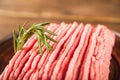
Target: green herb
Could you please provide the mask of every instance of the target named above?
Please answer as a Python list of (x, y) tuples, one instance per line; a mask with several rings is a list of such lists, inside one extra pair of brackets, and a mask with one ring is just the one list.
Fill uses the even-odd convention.
[(50, 24), (47, 22), (39, 24), (33, 24), (30, 28), (26, 29), (23, 27), (27, 24), (25, 24), (22, 26), (19, 25), (18, 28), (18, 37), (15, 33), (14, 31), (13, 37), (14, 47), (14, 51), (15, 53), (22, 48), (25, 43), (29, 37), (33, 35), (33, 34), (37, 34), (38, 38), (38, 43), (40, 54), (42, 54), (43, 53), (42, 48), (42, 44), (44, 44), (47, 50), (48, 51), (52, 50), (52, 46), (47, 42), (48, 38), (50, 41), (56, 42), (56, 40), (55, 40), (49, 36), (45, 34), (45, 32), (50, 34), (56, 36), (56, 34), (52, 32), (51, 31), (44, 28), (44, 26)]

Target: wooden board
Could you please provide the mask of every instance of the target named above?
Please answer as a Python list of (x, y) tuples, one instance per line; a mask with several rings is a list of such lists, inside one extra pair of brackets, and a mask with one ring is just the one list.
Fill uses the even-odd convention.
[(50, 1), (46, 0), (9, 0), (0, 0), (0, 41), (10, 34), (12, 34), (13, 30), (17, 30), (17, 25), (22, 24), (26, 21), (28, 21), (31, 23), (29, 24), (36, 23), (46, 21), (52, 21), (56, 22), (56, 20), (63, 21), (67, 21), (65, 22), (72, 21), (70, 22), (75, 21), (90, 23), (93, 23), (98, 24), (98, 23), (107, 25), (109, 28), (114, 30), (120, 32), (120, 1), (118, 0), (54, 0)]

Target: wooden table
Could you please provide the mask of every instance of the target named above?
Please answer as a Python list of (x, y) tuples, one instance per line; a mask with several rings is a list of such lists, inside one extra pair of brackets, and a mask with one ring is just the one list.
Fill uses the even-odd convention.
[(29, 25), (33, 23), (37, 23), (45, 21), (58, 22), (64, 21), (66, 22), (70, 22), (75, 21), (87, 23), (98, 24), (98, 23), (107, 25), (109, 28), (114, 30), (120, 32), (120, 1), (118, 0), (83, 0), (85, 1), (79, 0), (54, 0), (50, 1), (46, 0), (9, 0), (0, 0), (0, 41), (7, 37), (7, 36), (12, 34), (13, 30), (17, 30), (17, 25), (22, 24), (26, 21), (29, 21), (30, 23)]

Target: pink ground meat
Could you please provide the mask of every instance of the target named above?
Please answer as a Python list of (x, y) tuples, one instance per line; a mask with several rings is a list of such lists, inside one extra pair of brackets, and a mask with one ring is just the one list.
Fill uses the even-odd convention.
[(115, 35), (105, 26), (100, 24), (95, 27), (94, 27), (90, 24), (83, 25), (81, 22), (78, 26), (78, 22), (74, 22), (69, 24), (63, 22), (59, 24), (53, 23), (49, 25), (45, 26), (45, 28), (57, 34), (57, 36), (54, 36), (46, 33), (44, 33), (57, 41), (57, 43), (52, 42), (49, 40), (46, 41), (53, 47), (53, 51), (47, 52), (45, 45), (42, 45), (43, 54), (41, 56), (39, 53), (38, 42), (38, 38), (36, 35), (32, 35), (26, 42), (21, 50), (17, 51), (15, 55), (13, 57), (9, 62), (9, 63), (1, 74), (0, 76), (0, 80), (108, 80), (109, 72), (110, 72), (109, 68), (110, 64), (112, 49), (114, 45), (115, 39)]

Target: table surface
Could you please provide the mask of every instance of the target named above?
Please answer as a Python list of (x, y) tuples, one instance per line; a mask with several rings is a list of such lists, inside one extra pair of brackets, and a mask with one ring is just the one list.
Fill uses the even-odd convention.
[(120, 1), (118, 0), (80, 0), (54, 0), (50, 1), (46, 0), (9, 0), (0, 0), (0, 41), (1, 41), (13, 33), (13, 30), (17, 30), (17, 26), (20, 24), (21, 26), (24, 22), (29, 21), (30, 24), (29, 25), (33, 23), (37, 23), (47, 21), (54, 22), (58, 22), (58, 23), (62, 21), (69, 22), (77, 21), (80, 22), (96, 24), (103, 24), (109, 27), (109, 28), (118, 32), (120, 32)]

